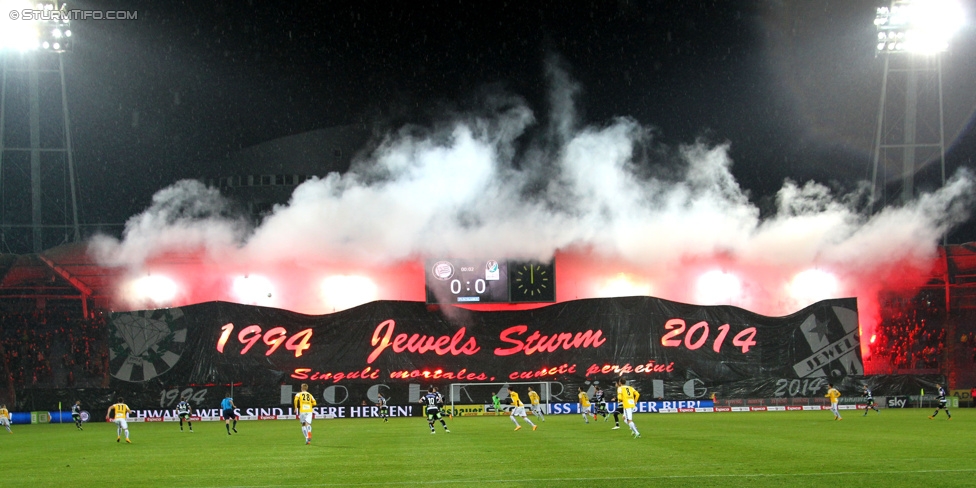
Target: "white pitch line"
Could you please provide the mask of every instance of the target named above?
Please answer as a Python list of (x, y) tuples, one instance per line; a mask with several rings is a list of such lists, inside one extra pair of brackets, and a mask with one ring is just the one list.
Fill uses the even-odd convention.
[(522, 483), (561, 482), (616, 481), (656, 480), (736, 478), (754, 478), (838, 476), (891, 474), (926, 474), (949, 473), (976, 472), (975, 468), (969, 469), (890, 471), (855, 471), (800, 473), (770, 473), (736, 474), (684, 475), (671, 475), (639, 477), (603, 477), (545, 478), (498, 479), (433, 480), (349, 483), (310, 483), (304, 482), (294, 485), (238, 485), (231, 488), (259, 488), (271, 486), (278, 487), (298, 486), (309, 487), (358, 486), (390, 486), (413, 485), (419, 483), (427, 485), (447, 484)]

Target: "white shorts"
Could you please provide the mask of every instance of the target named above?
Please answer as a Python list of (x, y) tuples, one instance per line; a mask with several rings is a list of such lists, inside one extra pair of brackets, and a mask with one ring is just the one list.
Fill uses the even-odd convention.
[(520, 406), (518, 407), (513, 407), (512, 413), (511, 414), (512, 416), (516, 416), (525, 417), (526, 415), (524, 406)]
[(123, 429), (128, 429), (128, 424), (126, 419), (115, 419), (114, 421), (117, 425), (118, 426)]
[(625, 420), (625, 421), (630, 422), (632, 421), (633, 411), (636, 409), (632, 408), (624, 408), (623, 411), (623, 416)]
[(531, 406), (531, 410), (533, 413), (537, 413), (542, 411), (541, 408), (542, 406), (539, 404), (534, 404), (532, 405)]
[(300, 422), (306, 424), (310, 425), (312, 423), (313, 417), (314, 417), (313, 412), (302, 412), (304, 413), (299, 413), (299, 418)]
[(5, 417), (0, 417), (0, 425), (7, 426), (11, 425), (10, 424), (10, 420)]

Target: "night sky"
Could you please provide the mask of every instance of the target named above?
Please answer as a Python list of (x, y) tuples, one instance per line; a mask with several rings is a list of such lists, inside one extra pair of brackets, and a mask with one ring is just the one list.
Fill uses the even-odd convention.
[[(651, 128), (658, 143), (672, 147), (702, 139), (711, 143), (730, 142), (734, 177), (764, 212), (785, 179), (819, 181), (840, 191), (851, 191), (859, 180), (869, 179), (882, 72), (881, 58), (875, 58), (875, 2), (813, 0), (800, 2), (676, 1), (524, 2), (292, 2), (283, 8), (258, 2), (74, 2), (72, 8), (138, 11), (138, 20), (75, 22), (75, 45), (66, 62), (83, 223), (120, 223), (147, 207), (154, 192), (178, 180), (204, 175), (206, 166), (242, 148), (283, 136), (336, 125), (359, 123), (381, 133), (408, 123), (432, 124), (457, 111), (478, 111), (485, 93), (503, 92), (522, 97), (544, 123), (551, 93), (546, 76), (546, 63), (556, 63), (578, 84), (577, 109), (584, 123), (599, 125), (622, 115)], [(944, 61), (948, 174), (960, 166), (974, 167), (976, 137), (972, 117), (976, 104), (976, 29), (968, 25)], [(971, 224), (952, 235), (950, 242), (976, 241), (976, 227)], [(937, 182), (920, 181), (918, 187), (932, 189)]]

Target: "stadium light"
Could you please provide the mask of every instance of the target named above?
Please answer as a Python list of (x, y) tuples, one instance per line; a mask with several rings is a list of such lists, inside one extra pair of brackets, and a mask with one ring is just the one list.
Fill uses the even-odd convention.
[(948, 50), (950, 38), (964, 25), (965, 13), (960, 1), (955, 0), (894, 0), (889, 7), (878, 7), (874, 23), (878, 30), (877, 53), (898, 53), (935, 54)]
[(63, 52), (70, 50), (72, 33), (65, 3), (47, 2), (34, 3), (28, 0), (0, 0), (0, 50)]
[(178, 286), (175, 281), (167, 277), (159, 275), (148, 275), (136, 279), (129, 283), (127, 294), (133, 302), (140, 304), (148, 302), (160, 306), (165, 306), (171, 304), (176, 297), (178, 292)]
[(237, 301), (242, 304), (268, 306), (272, 305), (274, 297), (274, 287), (270, 279), (264, 276), (256, 275), (246, 275), (234, 277), (232, 289)]
[(628, 274), (624, 273), (620, 273), (613, 278), (605, 280), (598, 289), (596, 295), (603, 298), (616, 297), (639, 296), (650, 296), (652, 293), (652, 286), (648, 283), (643, 282)]
[(833, 274), (817, 269), (809, 269), (797, 274), (793, 279), (788, 286), (788, 290), (791, 296), (800, 303), (801, 307), (829, 298), (835, 298), (839, 288), (838, 280)]
[(338, 311), (347, 309), (376, 300), (378, 290), (374, 281), (368, 277), (352, 275), (333, 275), (323, 279), (320, 286), (320, 292), (321, 298), (328, 308)]
[(734, 299), (740, 298), (742, 291), (742, 285), (740, 279), (732, 274), (717, 270), (713, 270), (705, 273), (698, 278), (696, 289), (696, 303), (704, 305), (714, 305), (731, 304)]

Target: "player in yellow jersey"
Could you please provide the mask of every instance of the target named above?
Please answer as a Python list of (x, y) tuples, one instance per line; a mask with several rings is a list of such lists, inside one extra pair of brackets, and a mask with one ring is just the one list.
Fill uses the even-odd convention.
[(835, 420), (843, 420), (839, 413), (839, 409), (838, 405), (841, 394), (838, 390), (834, 388), (833, 384), (829, 384), (827, 393), (825, 397), (829, 398), (831, 402), (831, 410), (835, 417)]
[(314, 417), (314, 408), (316, 405), (316, 401), (313, 395), (309, 393), (307, 384), (301, 384), (301, 392), (296, 395), (294, 399), (294, 406), (297, 412), (296, 417), (300, 420), (302, 431), (306, 441), (306, 445), (310, 444), (312, 436), (312, 421)]
[(540, 398), (539, 394), (532, 389), (532, 387), (528, 387), (528, 394), (530, 401), (532, 411), (537, 418), (544, 422), (545, 419), (540, 402)]
[(588, 396), (586, 392), (580, 387), (578, 390), (579, 408), (585, 422), (588, 424), (589, 422), (588, 414), (593, 416), (595, 422), (596, 418), (592, 413), (592, 409), (590, 401)]
[(126, 442), (131, 444), (129, 432), (126, 418), (131, 409), (124, 403), (124, 399), (120, 397), (117, 402), (109, 407), (106, 413), (106, 422), (113, 421), (117, 426), (117, 443), (121, 440), (122, 433), (124, 432)]
[(533, 423), (526, 415), (524, 405), (519, 398), (519, 396), (516, 392), (509, 388), (507, 389), (512, 402), (513, 409), (510, 418), (516, 425), (515, 431), (521, 430), (522, 426), (518, 423), (517, 417), (521, 417), (527, 423), (532, 426), (532, 430), (536, 430), (538, 426)]
[(617, 381), (617, 399), (622, 407), (624, 420), (628, 425), (632, 431), (632, 435), (636, 438), (641, 438), (640, 434), (632, 419), (635, 408), (640, 395), (635, 389), (628, 385), (625, 379), (622, 378)]
[(10, 426), (10, 415), (7, 409), (5, 403), (0, 406), (0, 425), (3, 425), (9, 433), (12, 433)]

